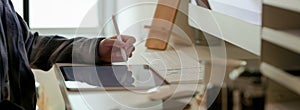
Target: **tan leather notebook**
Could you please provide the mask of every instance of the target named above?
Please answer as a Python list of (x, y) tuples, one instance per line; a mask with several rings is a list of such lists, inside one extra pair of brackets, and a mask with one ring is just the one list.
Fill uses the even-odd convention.
[(157, 6), (150, 30), (148, 37), (146, 41), (146, 47), (149, 48), (154, 49), (165, 50), (167, 47), (170, 36), (172, 32), (173, 25), (175, 21), (177, 11), (178, 5), (179, 7), (180, 0), (159, 0)]

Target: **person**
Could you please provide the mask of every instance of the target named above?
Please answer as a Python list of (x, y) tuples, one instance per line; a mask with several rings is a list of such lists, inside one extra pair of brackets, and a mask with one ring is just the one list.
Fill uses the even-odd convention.
[[(45, 71), (50, 69), (54, 63), (59, 62), (73, 63), (74, 58), (79, 63), (99, 63), (106, 62), (121, 61), (122, 59), (120, 52), (113, 49), (114, 48), (124, 48), (128, 56), (131, 57), (134, 50), (134, 46), (135, 38), (128, 36), (123, 36), (123, 42), (116, 40), (116, 37), (106, 38), (108, 39), (100, 38), (86, 38), (80, 37), (69, 39), (56, 35), (52, 36), (43, 36), (36, 33), (31, 33), (28, 27), (21, 17), (16, 13), (10, 0), (1, 0), (0, 7), (0, 18), (1, 16), (0, 25), (0, 71), (0, 110), (19, 110), (17, 109), (33, 110), (36, 108), (36, 100), (35, 81), (31, 68), (35, 68), (45, 70)], [(75, 52), (72, 50), (79, 50), (80, 52)], [(76, 49), (74, 46), (76, 43)]]

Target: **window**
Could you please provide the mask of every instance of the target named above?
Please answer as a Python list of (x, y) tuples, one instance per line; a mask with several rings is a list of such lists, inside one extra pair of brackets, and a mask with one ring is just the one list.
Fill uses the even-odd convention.
[(23, 17), (23, 0), (11, 0), (14, 6), (15, 10), (19, 15)]
[[(76, 28), (80, 26), (82, 21), (85, 17), (89, 17), (89, 24), (85, 23), (83, 27), (97, 27), (99, 23), (98, 20), (97, 4), (97, 0), (30, 0), (30, 24), (31, 28)], [(94, 13), (92, 14), (88, 14), (87, 16), (87, 13)]]
[[(89, 34), (93, 33), (93, 36), (98, 33), (94, 32), (104, 25), (104, 24), (111, 16), (114, 12), (115, 6), (115, 0), (29, 0), (29, 20), (31, 31), (35, 32), (39, 32), (41, 34), (51, 34), (68, 35), (65, 37), (74, 36), (74, 33), (84, 35), (88, 33)], [(16, 11), (23, 17), (23, 0), (12, 0)], [(78, 28), (85, 30), (77, 33)]]

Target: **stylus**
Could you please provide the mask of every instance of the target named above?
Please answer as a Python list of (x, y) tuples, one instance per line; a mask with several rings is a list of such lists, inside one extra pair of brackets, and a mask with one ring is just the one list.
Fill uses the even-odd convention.
[[(124, 40), (122, 40), (118, 25), (114, 14), (112, 17), (112, 19), (114, 26), (117, 36), (117, 40), (124, 42), (122, 41)], [(122, 57), (123, 57), (123, 61), (126, 62), (127, 62), (127, 56), (125, 50), (122, 48), (120, 48)]]

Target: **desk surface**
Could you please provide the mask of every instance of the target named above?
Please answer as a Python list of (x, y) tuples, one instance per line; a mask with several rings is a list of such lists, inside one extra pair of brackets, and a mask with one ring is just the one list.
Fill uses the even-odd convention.
[[(158, 109), (162, 109), (162, 101), (151, 101), (148, 97), (146, 93), (140, 93), (146, 91), (108, 91), (110, 92), (102, 91), (94, 91), (74, 92), (68, 91), (67, 93), (72, 109), (77, 110), (86, 110), (88, 109), (93, 110), (97, 110), (100, 108), (104, 110), (127, 109), (125, 110), (132, 109), (142, 109), (149, 110)], [(45, 97), (48, 102), (48, 106), (47, 106), (49, 110), (62, 110), (66, 107), (56, 79), (53, 69), (53, 67), (50, 71), (46, 72), (38, 70), (34, 70), (37, 81), (41, 83), (41, 87), (43, 88), (46, 95)], [(197, 90), (200, 91), (204, 89), (203, 85), (199, 84), (185, 84), (177, 87), (182, 90), (194, 90), (197, 86)], [(178, 100), (186, 103), (192, 100), (188, 98), (184, 99)], [(177, 86), (176, 84), (172, 86)]]
[[(98, 92), (93, 91), (87, 92), (72, 92), (68, 91), (68, 97), (70, 101), (72, 108), (76, 110), (97, 109), (101, 108), (102, 109), (127, 109), (151, 107), (150, 109), (162, 109), (162, 104), (161, 106), (162, 101), (150, 101), (147, 94), (143, 94), (135, 92), (129, 91), (116, 91), (104, 92), (106, 91)], [(43, 88), (46, 95), (49, 110), (62, 110), (65, 106), (62, 95), (58, 86), (57, 80), (55, 76), (53, 68), (50, 71), (46, 72), (38, 70), (34, 70), (35, 76), (37, 81), (41, 83), (41, 88)], [(176, 49), (179, 49), (186, 53), (191, 53), (196, 52), (196, 54), (190, 56), (192, 57), (196, 57), (201, 60), (208, 60), (212, 57), (209, 51), (211, 49), (205, 46), (198, 46), (194, 47), (184, 46), (176, 47)], [(258, 57), (252, 54), (251, 54), (231, 45), (225, 45), (231, 48), (227, 48), (227, 58), (244, 59), (242, 58), (249, 59), (255, 59)], [(148, 51), (152, 51), (154, 50), (149, 50), (145, 48), (143, 43), (136, 46), (136, 50), (134, 53), (133, 57), (129, 60), (129, 64), (147, 64), (147, 62), (141, 57), (140, 53)], [(199, 92), (204, 90), (203, 84), (185, 84), (184, 86), (180, 86), (180, 89), (194, 89), (195, 86)], [(181, 101), (190, 101), (190, 99), (181, 99)], [(156, 104), (158, 106), (152, 106)], [(212, 48), (217, 48), (216, 46)], [(171, 47), (167, 49), (172, 49)], [(237, 55), (236, 53), (240, 53)], [(233, 53), (232, 55), (229, 53)]]

